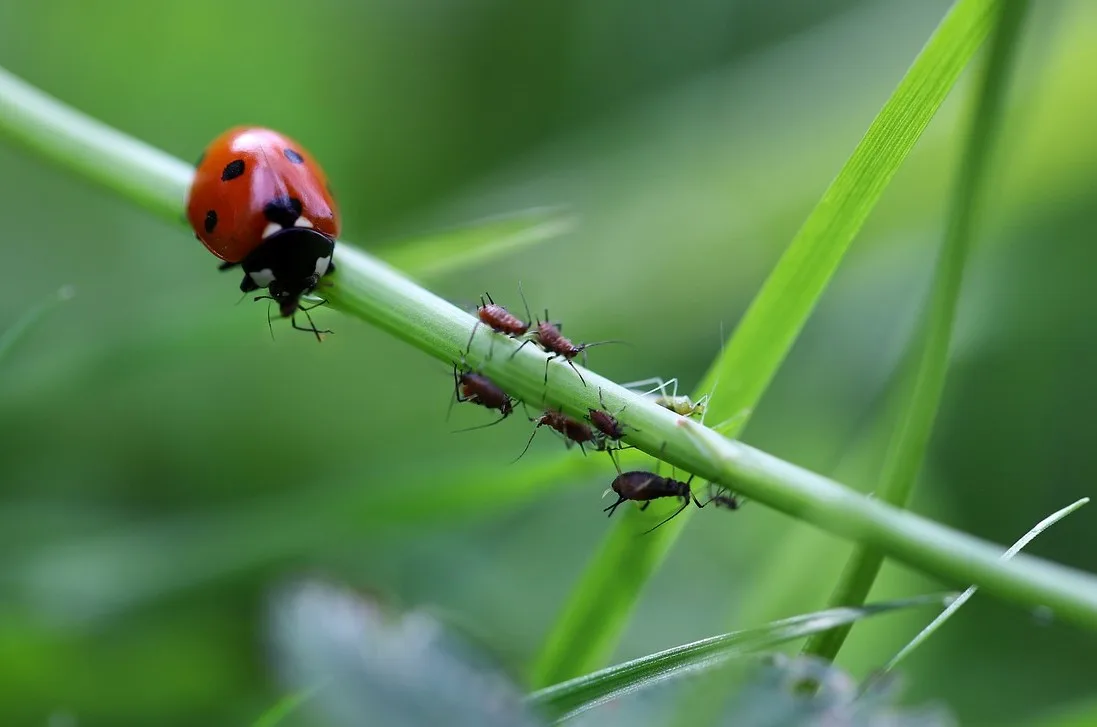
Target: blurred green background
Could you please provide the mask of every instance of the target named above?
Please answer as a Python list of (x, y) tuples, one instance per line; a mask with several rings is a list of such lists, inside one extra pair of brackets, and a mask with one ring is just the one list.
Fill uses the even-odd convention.
[[(600, 497), (608, 478), (564, 477), (550, 488), (524, 489), (522, 465), (508, 466), (529, 433), (524, 422), (457, 436), (450, 430), (485, 420), (463, 407), (443, 421), (452, 385), (446, 367), (356, 321), (321, 311), (318, 322), (338, 332), (322, 345), (281, 325), (271, 342), (261, 305), (237, 304), (237, 284), (189, 234), (2, 142), (0, 196), (5, 206), (0, 328), (67, 283), (78, 292), (0, 363), (0, 716), (4, 725), (40, 725), (70, 714), (83, 726), (248, 724), (278, 698), (262, 630), (268, 588), (300, 573), (321, 574), (409, 605), (429, 605), (473, 634), (520, 676), (607, 528)], [(257, 122), (296, 136), (322, 161), (340, 195), (347, 239), (377, 251), (408, 236), (526, 207), (565, 203), (581, 216), (570, 235), (426, 284), (466, 306), (485, 290), (514, 308), (520, 279), (534, 309), (548, 307), (577, 339), (625, 338), (633, 346), (592, 349), (591, 367), (618, 380), (677, 376), (692, 387), (787, 243), (949, 5), (880, 0), (511, 3), (495, 0), (138, 3), (133, 0), (0, 0), (0, 65), (87, 113), (189, 161), (224, 127)], [(946, 399), (914, 509), (983, 537), (1010, 543), (1047, 513), (1094, 491), (1095, 300), (1097, 155), (1097, 6), (1088, 0), (1051, 0), (1032, 12), (978, 250), (971, 264)], [(755, 446), (869, 491), (886, 434), (888, 384), (913, 322), (941, 233), (970, 83), (962, 81), (888, 191), (743, 438)], [(646, 592), (617, 656), (625, 659), (723, 631), (823, 607), (849, 546), (758, 506), (696, 519)], [(1092, 636), (979, 597), (907, 663), (910, 701), (944, 700), (967, 725), (1025, 722), (1096, 694)], [(924, 613), (880, 619), (857, 628), (840, 662), (860, 675), (889, 658), (929, 617)], [(1031, 553), (1097, 571), (1097, 530), (1085, 509), (1030, 546)], [(889, 566), (874, 599), (942, 587), (920, 575)], [(579, 456), (542, 433), (525, 464)]]

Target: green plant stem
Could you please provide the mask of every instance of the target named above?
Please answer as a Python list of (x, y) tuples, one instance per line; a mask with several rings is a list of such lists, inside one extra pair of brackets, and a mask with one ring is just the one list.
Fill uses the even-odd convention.
[[(1097, 631), (1097, 577), (1024, 555), (1007, 562), (1000, 561), (1002, 548), (859, 494), (835, 482), (716, 433), (646, 401), (605, 378), (582, 368), (585, 387), (571, 369), (559, 362), (552, 363), (547, 390), (543, 383), (546, 356), (529, 345), (511, 359), (518, 344), (502, 337), (495, 341), (493, 359), (485, 361), (488, 332), (481, 329), (468, 360), (513, 394), (539, 404), (543, 393), (570, 414), (579, 415), (597, 405), (600, 386), (610, 410), (622, 410), (621, 419), (633, 428), (628, 441), (648, 453), (712, 481), (729, 486), (750, 498), (839, 536), (873, 546), (904, 563), (955, 584), (973, 584), (994, 595), (1028, 608), (1045, 605), (1058, 617)], [(340, 265), (332, 288), (324, 292), (334, 307), (379, 327), (447, 364), (461, 355), (476, 320), (472, 316), (418, 286), (395, 270), (347, 244), (339, 244), (336, 254)], [(0, 83), (0, 131), (23, 139), (33, 148), (49, 147), (43, 138), (34, 143), (24, 137), (38, 134), (66, 137), (70, 155), (50, 150), (49, 157), (176, 221), (181, 217), (182, 198), (171, 205), (151, 203), (160, 196), (117, 179), (106, 179), (104, 169), (133, 171), (135, 165), (153, 189), (168, 189), (178, 181), (173, 175), (183, 162), (163, 163), (164, 155), (136, 153), (100, 167), (86, 163), (87, 158), (109, 159), (114, 150), (142, 149), (117, 133), (93, 134), (84, 126), (95, 123), (70, 109), (48, 121), (12, 123), (23, 114), (52, 113), (49, 103), (20, 107), (27, 94), (6, 95), (14, 85)], [(102, 143), (103, 147), (81, 148)]]
[[(913, 382), (908, 384), (897, 427), (889, 444), (876, 497), (899, 508), (907, 505), (926, 453), (944, 387), (953, 327), (966, 263), (975, 233), (976, 212), (999, 123), (1028, 0), (1004, 0), (998, 7), (996, 21), (989, 44), (980, 92), (976, 98), (969, 137), (957, 179), (947, 230), (939, 254), (932, 288), (920, 333), (913, 348)], [(876, 547), (863, 544), (852, 553), (829, 601), (830, 607), (864, 604), (882, 567), (885, 554)], [(833, 660), (848, 636), (852, 624), (809, 638), (802, 652)]]
[[(972, 585), (956, 598), (929, 624), (906, 645), (880, 670), (884, 672), (893, 670), (898, 664), (933, 634), (965, 604), (979, 590)], [(1002, 559), (1007, 560), (1012, 558), (1049, 527), (1088, 503), (1090, 498), (1082, 498), (1048, 516), (1035, 526), (1003, 554)]]

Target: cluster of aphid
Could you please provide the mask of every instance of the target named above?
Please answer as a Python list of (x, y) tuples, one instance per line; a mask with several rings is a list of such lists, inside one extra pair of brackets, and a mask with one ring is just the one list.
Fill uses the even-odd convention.
[[(619, 499), (603, 510), (611, 516), (619, 505), (628, 500), (642, 502), (640, 510), (645, 510), (654, 499), (679, 498), (682, 504), (676, 511), (646, 532), (650, 532), (679, 514), (692, 502), (699, 508), (711, 505), (738, 510), (739, 500), (723, 487), (713, 493), (711, 482), (708, 500), (703, 503), (692, 493), (691, 485), (694, 475), (683, 481), (645, 470), (622, 471), (614, 451), (631, 448), (623, 442), (628, 427), (619, 421), (616, 415), (609, 412), (599, 388), (600, 409), (590, 408), (582, 421), (555, 409), (546, 409), (539, 417), (528, 417), (534, 428), (524, 448), (514, 462), (524, 456), (540, 428), (546, 426), (561, 434), (567, 448), (577, 445), (585, 455), (588, 446), (595, 451), (606, 451), (618, 472), (610, 487)], [(549, 366), (554, 359), (563, 359), (575, 372), (585, 387), (586, 382), (572, 361), (581, 354), (585, 357), (587, 348), (614, 341), (605, 341), (577, 345), (561, 333), (561, 324), (550, 322), (547, 309), (544, 320), (532, 320), (526, 303), (527, 320), (523, 321), (485, 294), (476, 310), (478, 319), (469, 338), (466, 356), (481, 324), (494, 332), (522, 342), (510, 357), (515, 356), (525, 345), (532, 343), (547, 353), (544, 382), (547, 386)], [(456, 402), (469, 402), (499, 412), (499, 418), (487, 424), (463, 430), (478, 429), (498, 424), (514, 412), (515, 399), (485, 375), (455, 363), (453, 370)], [(634, 388), (656, 383), (656, 387), (642, 396), (654, 395), (654, 403), (685, 417), (703, 416), (707, 397), (694, 403), (689, 397), (677, 395), (677, 382), (652, 379), (626, 385)], [(490, 360), (495, 339), (492, 335), (488, 355)], [(672, 392), (667, 394), (668, 384), (674, 384)]]

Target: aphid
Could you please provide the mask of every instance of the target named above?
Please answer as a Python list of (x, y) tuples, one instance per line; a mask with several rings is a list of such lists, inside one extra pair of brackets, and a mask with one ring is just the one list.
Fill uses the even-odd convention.
[[(587, 418), (600, 434), (597, 448), (608, 451), (611, 441), (618, 443), (618, 449), (626, 448), (619, 443), (624, 436), (624, 427), (615, 416), (609, 413), (603, 398), (603, 392), (599, 387), (599, 401), (602, 409), (589, 408)], [(616, 413), (620, 414), (627, 406)]]
[(455, 362), (453, 370), (455, 391), (455, 399), (450, 402), (450, 411), (454, 402), (469, 402), (500, 411), (501, 415), (498, 419), (487, 424), (463, 429), (457, 431), (468, 431), (495, 425), (502, 421), (513, 413), (513, 399), (496, 384), (487, 377), (468, 369), (461, 371)]
[(548, 426), (565, 437), (565, 444), (568, 448), (577, 443), (585, 455), (584, 443), (594, 443), (597, 450), (601, 449), (599, 437), (586, 423), (568, 416), (557, 410), (546, 410), (541, 417), (529, 420), (537, 423), (523, 451), (512, 463), (518, 461), (527, 451), (539, 429), (543, 426)]
[(699, 501), (692, 494), (690, 486), (694, 476), (683, 482), (671, 478), (667, 478), (648, 471), (631, 471), (619, 473), (610, 486), (618, 496), (618, 500), (604, 510), (611, 516), (618, 505), (626, 501), (644, 501), (639, 510), (645, 510), (653, 500), (665, 497), (680, 497), (683, 503), (674, 513), (644, 533), (648, 533), (664, 524), (679, 514), (689, 505), (691, 498), (698, 507), (702, 507)]
[(320, 339), (320, 330), (298, 326), (293, 317), (298, 310), (307, 313), (299, 304), (300, 298), (313, 292), (323, 278), (333, 272), (332, 256), (340, 226), (339, 214), (324, 171), (300, 144), (278, 132), (258, 127), (234, 127), (212, 141), (201, 158), (187, 196), (187, 217), (198, 239), (223, 262), (222, 271), (240, 265), (245, 273), (239, 288), (245, 293), (266, 288), (271, 299), (278, 303), (280, 315), (290, 318), (294, 328), (313, 332)]
[(550, 322), (547, 308), (544, 321), (538, 319), (533, 327), (532, 338), (527, 338), (511, 356), (512, 358), (528, 343), (532, 341), (546, 352), (551, 354), (546, 361), (544, 381), (547, 386), (549, 365), (555, 358), (563, 358), (577, 375), (585, 387), (586, 381), (572, 361), (581, 354), (586, 365), (586, 350), (592, 347), (609, 343), (619, 343), (619, 341), (609, 340), (580, 344), (578, 345), (562, 334), (562, 324)]
[(728, 488), (722, 486), (718, 488), (715, 494), (713, 494), (713, 485), (710, 481), (709, 486), (709, 499), (703, 504), (698, 503), (698, 507), (702, 508), (710, 504), (719, 507), (735, 510), (739, 509), (741, 503), (737, 497), (729, 492)]
[[(677, 395), (678, 381), (676, 377), (666, 381), (657, 376), (649, 379), (633, 382), (623, 385), (627, 388), (633, 389), (655, 384), (655, 388), (643, 392), (641, 396), (649, 396), (660, 391), (659, 395), (653, 397), (654, 403), (681, 416), (691, 417), (704, 415), (706, 406), (711, 394), (707, 394), (695, 402), (685, 395)], [(669, 396), (666, 391), (668, 386), (672, 388)]]
[[(531, 326), (528, 320), (532, 318), (520, 283), (519, 292), (526, 310), (527, 321), (523, 321), (511, 313), (504, 307), (495, 303), (490, 294), (486, 292), (480, 299), (480, 305), (476, 310), (478, 320), (474, 325), (466, 350), (471, 350), (471, 345), (476, 332), (480, 325), (486, 325), (494, 331), (512, 338), (516, 338), (525, 335)], [(489, 347), (488, 359), (491, 358), (495, 338), (492, 337)]]

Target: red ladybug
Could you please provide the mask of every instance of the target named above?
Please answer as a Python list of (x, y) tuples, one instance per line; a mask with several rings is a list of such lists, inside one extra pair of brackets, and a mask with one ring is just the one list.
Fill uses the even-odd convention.
[(245, 273), (240, 289), (246, 293), (265, 288), (278, 304), (282, 317), (292, 317), (299, 309), (299, 298), (314, 291), (323, 276), (333, 273), (332, 255), (340, 226), (339, 215), (324, 172), (304, 148), (290, 138), (269, 129), (254, 127), (235, 127), (213, 140), (199, 161), (187, 201), (187, 216), (199, 240), (215, 255), (225, 261), (219, 268), (225, 270), (240, 265)]

